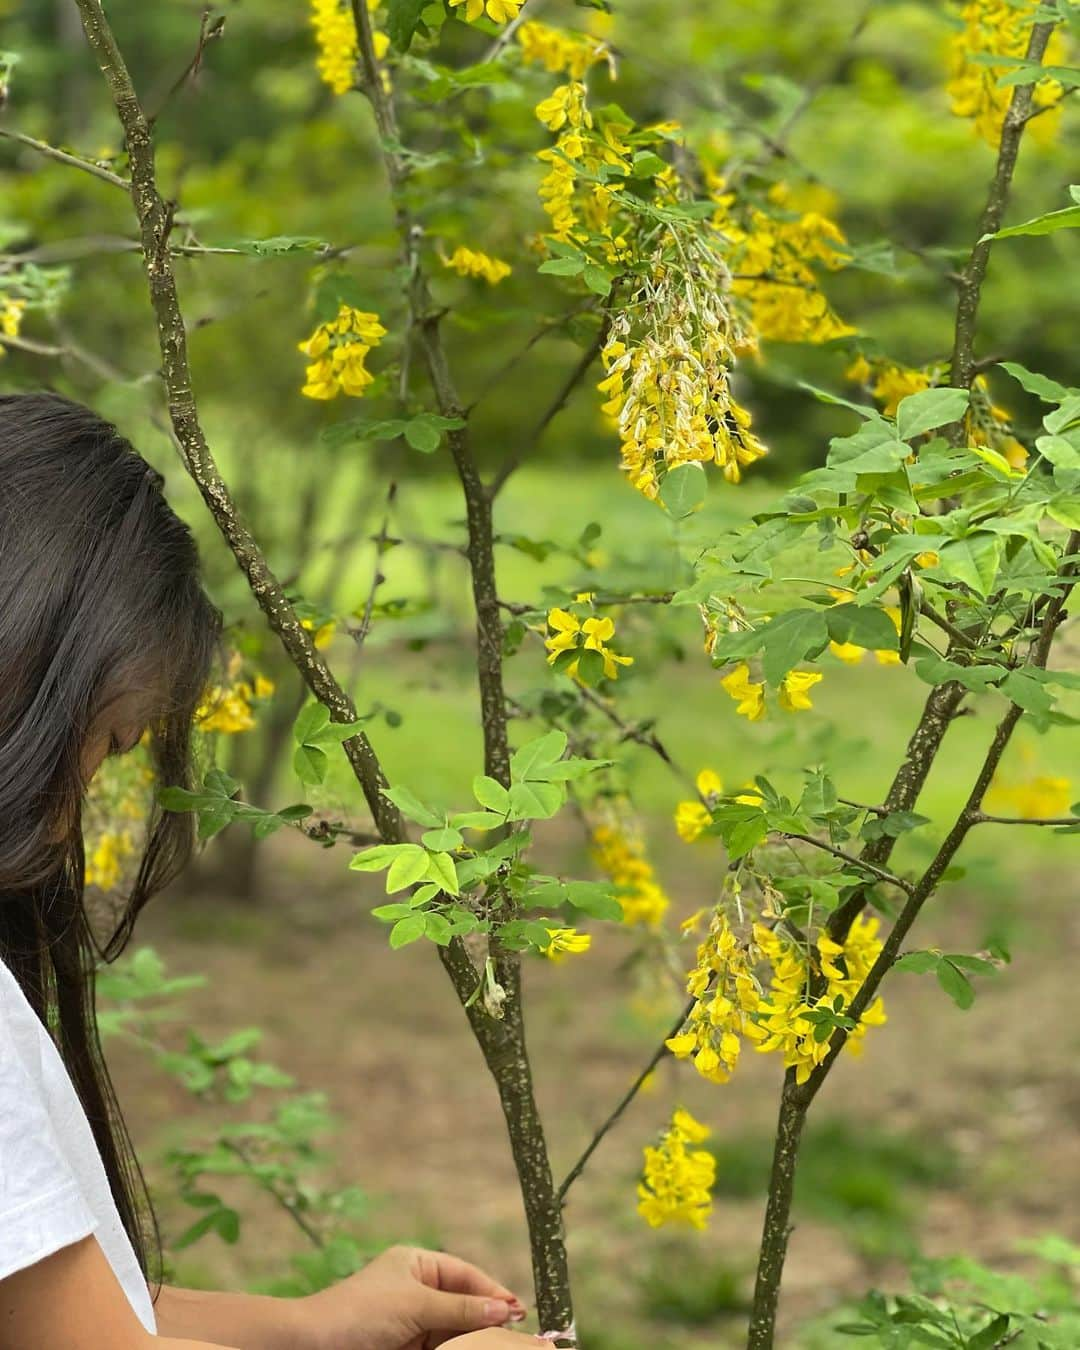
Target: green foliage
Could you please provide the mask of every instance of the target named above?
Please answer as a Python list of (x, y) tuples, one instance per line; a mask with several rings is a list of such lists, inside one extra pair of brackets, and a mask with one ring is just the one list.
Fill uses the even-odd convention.
[(296, 825), (311, 815), (312, 807), (302, 803), (289, 806), (277, 812), (271, 812), (238, 799), (240, 784), (222, 770), (214, 768), (206, 773), (201, 790), (166, 787), (159, 790), (158, 797), (160, 804), (167, 810), (177, 812), (193, 812), (197, 815), (199, 839), (208, 840), (237, 820), (250, 824), (256, 838), (264, 838), (287, 825)]

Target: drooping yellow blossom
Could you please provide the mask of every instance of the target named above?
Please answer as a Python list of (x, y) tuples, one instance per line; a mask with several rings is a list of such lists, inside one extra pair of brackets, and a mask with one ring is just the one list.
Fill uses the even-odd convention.
[(696, 1000), (683, 1028), (665, 1043), (677, 1059), (692, 1059), (696, 1070), (709, 1081), (720, 1084), (726, 1083), (736, 1068), (741, 1048), (740, 1036), (748, 1033), (749, 1016), (760, 1006), (760, 988), (752, 972), (747, 951), (739, 942), (722, 912), (716, 911), (712, 916), (708, 933), (698, 947), (696, 964), (687, 977), (687, 990)]
[(301, 619), (301, 626), (312, 634), (312, 644), (318, 650), (325, 650), (330, 644), (337, 630), (337, 620), (333, 619), (317, 624), (315, 620), (309, 618)]
[(1003, 457), (1010, 469), (1018, 471), (1024, 470), (1029, 457), (1029, 451), (1014, 435), (1012, 413), (992, 401), (988, 383), (984, 375), (977, 375), (972, 385), (970, 406), (965, 421), (969, 446), (991, 449)]
[(736, 712), (752, 721), (761, 720), (765, 714), (765, 687), (763, 683), (755, 683), (750, 680), (749, 667), (744, 663), (740, 663), (728, 674), (721, 678), (720, 684), (737, 703)]
[(102, 834), (85, 864), (85, 884), (106, 891), (114, 889), (121, 878), (124, 862), (134, 853), (134, 843), (130, 831), (124, 830), (118, 832), (108, 831)]
[(471, 23), (485, 15), (496, 23), (506, 23), (516, 18), (525, 0), (450, 0), (451, 8), (466, 5), (465, 19)]
[(695, 842), (712, 822), (712, 816), (707, 803), (721, 795), (723, 791), (722, 779), (713, 770), (704, 769), (696, 776), (695, 785), (699, 794), (699, 800), (689, 800), (678, 803), (675, 813), (676, 830), (680, 838), (686, 842)]
[[(954, 115), (971, 119), (977, 132), (991, 147), (998, 148), (1005, 118), (1013, 93), (1013, 87), (999, 87), (999, 79), (1014, 68), (1011, 64), (996, 64), (987, 57), (1024, 58), (1039, 0), (969, 0), (959, 9), (963, 27), (949, 45), (947, 90)], [(1064, 93), (1059, 81), (1046, 77), (1034, 85), (1033, 101), (1036, 109), (1058, 104)], [(1053, 138), (1060, 112), (1053, 108), (1031, 120), (1030, 133), (1043, 143)], [(1044, 64), (1062, 65), (1065, 44), (1059, 30), (1054, 30), (1047, 48)]]
[(581, 81), (592, 66), (607, 58), (609, 49), (603, 40), (583, 34), (562, 30), (534, 21), (528, 21), (519, 27), (517, 37), (524, 62), (532, 64), (542, 64), (549, 72), (568, 75), (572, 80)]
[(902, 366), (893, 362), (876, 360), (872, 363), (863, 356), (859, 356), (844, 372), (848, 379), (867, 388), (875, 400), (882, 405), (882, 412), (887, 416), (895, 416), (900, 401), (907, 396), (929, 389), (944, 374), (940, 370), (932, 372)]
[(318, 52), (316, 67), (321, 79), (338, 95), (343, 95), (353, 88), (358, 51), (355, 23), (348, 3), (337, 0), (312, 0), (311, 16)]
[[(853, 643), (831, 641), (828, 646), (832, 654), (842, 661), (849, 664), (859, 664), (867, 649)], [(895, 665), (900, 663), (901, 658), (898, 650), (886, 649), (876, 649), (873, 654), (880, 665)], [(886, 607), (885, 611), (899, 634), (901, 630), (902, 613), (898, 607)], [(845, 592), (840, 592), (842, 599), (847, 600), (849, 595)]]
[(1044, 774), (1035, 774), (1011, 782), (1000, 775), (995, 776), (986, 796), (986, 804), (989, 810), (998, 815), (1014, 815), (1024, 819), (1055, 819), (1070, 816), (1074, 793), (1071, 781), (1067, 778)]
[(230, 663), (230, 683), (208, 687), (195, 714), (196, 726), (202, 731), (208, 733), (238, 734), (256, 727), (253, 703), (263, 701), (272, 696), (275, 687), (272, 681), (260, 675), (255, 676), (254, 682), (233, 678), (236, 662)]
[[(14, 298), (3, 298), (0, 302), (0, 334), (9, 338), (16, 338), (20, 335), (21, 327), (27, 303), (24, 299)], [(0, 343), (0, 359), (6, 354), (4, 344)]]
[(486, 281), (491, 285), (495, 285), (510, 275), (512, 270), (509, 264), (479, 251), (460, 246), (449, 256), (442, 259), (443, 265), (453, 270), (463, 277), (475, 277)]
[(553, 962), (559, 963), (566, 954), (584, 953), (590, 948), (592, 939), (590, 934), (583, 934), (572, 928), (561, 928), (553, 927), (548, 929), (549, 941), (546, 945), (540, 948), (541, 953)]
[(706, 1227), (712, 1207), (711, 1189), (715, 1181), (716, 1161), (711, 1153), (690, 1146), (703, 1142), (711, 1132), (683, 1109), (677, 1109), (658, 1145), (645, 1147), (643, 1176), (638, 1187), (638, 1212), (651, 1227), (657, 1228), (667, 1224), (682, 1224), (700, 1230)]
[[(617, 654), (607, 645), (615, 634), (614, 621), (609, 617), (590, 617), (582, 621), (566, 610), (555, 608), (548, 613), (547, 624), (551, 631), (545, 642), (548, 652), (548, 663), (553, 664), (564, 651), (596, 651), (602, 656), (604, 677), (611, 680), (618, 679), (618, 667), (631, 665), (634, 658)], [(580, 661), (580, 657), (565, 667), (566, 672), (573, 677), (577, 677)]]
[(779, 704), (786, 711), (793, 712), (812, 709), (812, 703), (809, 697), (809, 690), (823, 679), (821, 672), (798, 671), (793, 669), (782, 681), (779, 688)]
[(822, 208), (826, 202), (812, 203), (820, 209), (803, 209), (797, 194), (784, 183), (776, 184), (768, 194), (769, 210), (756, 206), (740, 209), (735, 194), (727, 191), (723, 177), (709, 175), (709, 186), (718, 209), (713, 221), (729, 246), (734, 295), (748, 301), (754, 338), (793, 343), (824, 343), (856, 331), (837, 316), (820, 287), (814, 265), (833, 271), (846, 265), (846, 236)]
[(306, 381), (301, 392), (307, 397), (319, 400), (334, 399), (341, 393), (360, 398), (374, 379), (365, 366), (366, 357), (387, 333), (376, 314), (357, 310), (343, 303), (336, 318), (318, 326), (310, 338), (298, 345), (300, 351), (312, 360), (306, 369)]
[(615, 885), (623, 913), (623, 921), (630, 926), (659, 927), (670, 903), (646, 854), (644, 843), (630, 815), (628, 804), (609, 804), (600, 822), (592, 828), (591, 853), (597, 865)]
[[(816, 1022), (809, 1015), (823, 1008), (834, 1010), (838, 998), (841, 1010), (847, 1006), (879, 954), (882, 945), (877, 936), (879, 920), (858, 917), (842, 947), (824, 936), (818, 938), (817, 967), (826, 981), (826, 990), (818, 1000), (810, 995), (811, 972), (804, 952), (789, 938), (760, 924), (754, 927), (755, 944), (772, 966), (771, 986), (745, 1031), (760, 1053), (781, 1053), (785, 1068), (794, 1069), (797, 1083), (803, 1084), (828, 1055), (830, 1036), (819, 1036)], [(886, 1019), (881, 998), (872, 1003), (845, 1042), (856, 1054), (866, 1026), (881, 1025)]]

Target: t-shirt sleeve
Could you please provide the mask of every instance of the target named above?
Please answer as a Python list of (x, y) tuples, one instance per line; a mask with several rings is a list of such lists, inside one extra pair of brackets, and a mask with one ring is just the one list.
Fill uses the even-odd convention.
[(27, 1045), (27, 1038), (6, 1014), (4, 990), (0, 987), (0, 1280), (90, 1235), (97, 1226), (60, 1144), (57, 1130), (63, 1125), (51, 1119), (41, 1079), (32, 1072), (41, 1053), (36, 1045)]

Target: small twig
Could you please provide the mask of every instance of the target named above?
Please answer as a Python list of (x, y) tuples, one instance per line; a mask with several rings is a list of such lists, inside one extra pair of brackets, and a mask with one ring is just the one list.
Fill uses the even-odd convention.
[(129, 181), (98, 164), (92, 161), (62, 150), (48, 143), (18, 132), (0, 128), (0, 137), (6, 138), (33, 150), (46, 157), (69, 166), (77, 168), (126, 192), (130, 190), (131, 185)]
[(896, 887), (909, 894), (912, 889), (911, 884), (881, 868), (855, 855), (846, 852), (812, 836), (794, 832), (784, 831), (780, 837), (800, 841), (826, 852), (857, 869), (869, 872), (879, 880)]
[(276, 1186), (270, 1178), (259, 1173), (258, 1164), (241, 1144), (232, 1139), (225, 1139), (221, 1141), (226, 1149), (236, 1155), (250, 1170), (251, 1174), (258, 1185), (275, 1200), (316, 1248), (321, 1249), (325, 1246), (325, 1241), (321, 1234), (310, 1224), (294, 1202)]
[(378, 533), (374, 538), (376, 547), (375, 564), (372, 580), (359, 628), (349, 629), (349, 633), (358, 648), (362, 647), (371, 629), (374, 604), (379, 587), (384, 583), (386, 579), (381, 567), (381, 560), (387, 544), (389, 521), (398, 486), (392, 482), (389, 486), (386, 511)]
[(584, 1170), (587, 1164), (605, 1137), (614, 1127), (638, 1094), (645, 1082), (664, 1057), (667, 1050), (667, 1040), (678, 1034), (698, 1001), (697, 997), (690, 999), (671, 1029), (660, 1043), (648, 1062), (612, 1112), (597, 1130), (584, 1152), (570, 1170), (558, 1189), (559, 1202), (564, 1204), (567, 1192)]
[(1037, 818), (997, 816), (979, 812), (972, 816), (972, 825), (981, 824), (1012, 825), (1046, 827), (1080, 826), (1080, 817), (1074, 816), (1055, 818)]
[(210, 9), (205, 9), (201, 17), (200, 30), (194, 55), (181, 74), (165, 94), (156, 111), (146, 117), (151, 126), (155, 124), (169, 103), (182, 89), (189, 80), (193, 80), (200, 72), (205, 51), (209, 43), (224, 36), (225, 16), (220, 16), (210, 24)]
[(464, 415), (468, 416), (484, 399), (492, 390), (500, 386), (506, 378), (535, 347), (544, 339), (559, 331), (572, 319), (583, 313), (589, 312), (594, 306), (591, 300), (558, 317), (546, 319), (538, 330), (533, 333), (520, 349), (510, 357), (486, 380), (478, 394), (465, 406)]

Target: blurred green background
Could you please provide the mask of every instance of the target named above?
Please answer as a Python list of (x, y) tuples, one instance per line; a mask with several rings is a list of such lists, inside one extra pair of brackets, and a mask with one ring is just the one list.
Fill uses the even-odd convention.
[[(811, 1119), (785, 1303), (785, 1345), (836, 1345), (829, 1309), (875, 1282), (896, 1282), (912, 1253), (963, 1250), (1008, 1268), (1019, 1237), (1070, 1227), (1080, 1164), (1077, 1138), (1074, 841), (1019, 830), (978, 836), (924, 926), (924, 943), (967, 952), (1004, 940), (1015, 961), (964, 1016), (919, 977), (898, 974), (886, 994), (891, 1023), (869, 1038), (864, 1064), (844, 1064)], [(188, 1015), (208, 1035), (259, 1023), (275, 1060), (331, 1097), (341, 1120), (330, 1169), (370, 1194), (370, 1234), (443, 1242), (528, 1284), (519, 1203), (492, 1095), (430, 951), (385, 952), (385, 933), (364, 913), (376, 891), (344, 870), (345, 855), (280, 837), (258, 848), (231, 833), (211, 844), (189, 882), (147, 914), (142, 931), (175, 971), (209, 974)], [(277, 573), (318, 612), (357, 616), (366, 604), (383, 520), (399, 545), (383, 556), (374, 629), (359, 652), (339, 630), (328, 654), (350, 680), (388, 774), (440, 804), (462, 806), (481, 756), (461, 494), (443, 456), (320, 437), (343, 412), (301, 399), (298, 344), (311, 330), (312, 257), (201, 256), (177, 259), (197, 391), (211, 445)], [(952, 343), (952, 269), (972, 244), (994, 156), (948, 109), (943, 74), (954, 13), (941, 3), (617, 0), (611, 33), (619, 78), (598, 71), (596, 101), (614, 96), (641, 121), (680, 118), (691, 137), (748, 160), (808, 95), (774, 175), (828, 186), (849, 240), (892, 262), (828, 279), (833, 304), (883, 354), (919, 366), (944, 359)], [(311, 236), (349, 250), (347, 268), (391, 329), (402, 321), (393, 230), (368, 109), (359, 94), (335, 99), (315, 76), (307, 7), (299, 0), (235, 0), (195, 79), (171, 92), (196, 50), (201, 4), (115, 0), (108, 9), (156, 128), (162, 184), (182, 202), (180, 237), (211, 246), (278, 235)], [(778, 1078), (775, 1064), (751, 1057), (731, 1086), (713, 1089), (668, 1065), (581, 1184), (568, 1214), (588, 1350), (685, 1350), (737, 1344), (748, 1297)], [(0, 364), (4, 390), (53, 386), (111, 415), (166, 475), (169, 495), (201, 539), (209, 585), (246, 660), (278, 685), (259, 727), (218, 750), (261, 805), (299, 797), (289, 766), (288, 727), (301, 697), (165, 435), (153, 330), (124, 195), (0, 139), (0, 282), (25, 261), (66, 269), (67, 289), (57, 306), (28, 315), (24, 336), (65, 350), (60, 359), (11, 350)], [(676, 589), (700, 548), (767, 505), (851, 420), (800, 391), (799, 379), (841, 390), (850, 345), (822, 348), (773, 348), (741, 370), (742, 392), (772, 453), (737, 490), (716, 480), (703, 512), (677, 525), (622, 481), (616, 447), (587, 388), (577, 395), (497, 501), (502, 599), (539, 607), (571, 590)], [(505, 149), (529, 138), (527, 105), (477, 90), (410, 115), (410, 145), (426, 151), (492, 117), (492, 140), (464, 172), (434, 166), (413, 185), (430, 234), (515, 258), (515, 278), (491, 294), (436, 276), (452, 358), (485, 466), (494, 469), (523, 443), (579, 354), (565, 334), (537, 343), (521, 366), (498, 373), (561, 297), (539, 285), (519, 237), (542, 228), (534, 159)], [(852, 798), (879, 801), (926, 692), (906, 669), (837, 666), (815, 693), (815, 714), (752, 725), (738, 717), (703, 654), (695, 610), (626, 609), (619, 616), (619, 648), (636, 656), (618, 691), (623, 718), (650, 718), (678, 764), (738, 783), (762, 771), (792, 784), (805, 763), (828, 763)], [(539, 1085), (558, 1166), (567, 1166), (670, 1022), (673, 994), (643, 993), (627, 933), (600, 936), (587, 961), (528, 970)], [(121, 149), (101, 83), (68, 0), (0, 0), (0, 49), (18, 53), (0, 125), (111, 162)], [(979, 348), (1074, 384), (1080, 238), (1064, 232), (995, 249), (980, 326)], [(678, 1098), (713, 1126), (719, 1173), (716, 1218), (708, 1235), (657, 1237), (633, 1213), (639, 1151)], [(723, 863), (715, 850), (678, 842), (670, 819), (688, 789), (646, 750), (627, 742), (618, 752), (658, 872), (680, 918), (714, 899)], [(116, 1069), (137, 1141), (161, 1186), (165, 1237), (186, 1222), (154, 1159), (189, 1126), (190, 1103), (123, 1048)], [(256, 1207), (252, 1234), (232, 1249), (211, 1238), (177, 1257), (187, 1281), (272, 1281), (296, 1242), (286, 1222)], [(1075, 165), (1076, 112), (1069, 107), (1054, 145), (1024, 149), (1010, 220), (1061, 206)], [(956, 726), (920, 807), (940, 827), (967, 791), (991, 712), (980, 707)], [(1005, 768), (1012, 780), (1071, 773), (1076, 739), (1022, 735)], [(540, 834), (545, 865), (593, 875), (583, 839), (562, 824)], [(510, 693), (527, 697), (547, 680), (540, 644), (530, 637), (507, 665)], [(343, 763), (311, 801), (363, 826), (361, 805)], [(440, 59), (458, 65), (483, 51), (476, 33), (448, 24)], [(991, 378), (1024, 430), (1035, 412), (1016, 387)], [(534, 3), (544, 21), (580, 25), (588, 10)], [(541, 98), (552, 81), (535, 70), (522, 76)], [(593, 522), (601, 529), (584, 554), (576, 542)]]

